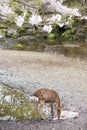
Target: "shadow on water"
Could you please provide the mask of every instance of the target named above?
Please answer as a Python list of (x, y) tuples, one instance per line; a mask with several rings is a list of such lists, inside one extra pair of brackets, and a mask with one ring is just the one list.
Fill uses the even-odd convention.
[(3, 49), (18, 50), (30, 51), (45, 52), (51, 53), (62, 54), (69, 57), (78, 57), (84, 59), (86, 59), (87, 57), (87, 42), (81, 42), (83, 41), (79, 42), (80, 41), (74, 42), (63, 42), (56, 40), (42, 40), (44, 39), (40, 40), (30, 39), (27, 37), (20, 37), (22, 38), (14, 39), (7, 39), (4, 41), (5, 40), (0, 41), (0, 48)]

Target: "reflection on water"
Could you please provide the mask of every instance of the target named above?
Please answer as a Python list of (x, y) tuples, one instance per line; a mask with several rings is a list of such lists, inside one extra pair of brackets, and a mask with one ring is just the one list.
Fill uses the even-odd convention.
[(47, 41), (49, 40), (30, 40), (29, 38), (23, 37), (22, 38), (16, 39), (9, 39), (5, 41), (0, 41), (0, 48), (3, 49), (19, 50), (35, 51), (42, 52), (46, 52), (60, 54), (64, 54), (66, 56), (70, 57), (74, 57), (85, 58), (83, 59), (87, 58), (87, 42), (62, 42), (57, 40), (51, 41), (53, 40)]
[(0, 120), (22, 120), (31, 119), (37, 117), (37, 112), (35, 108), (35, 102), (29, 101), (28, 97), (21, 91), (19, 90), (10, 89), (10, 88), (4, 85), (0, 84)]
[(74, 57), (72, 58), (77, 57), (84, 59), (86, 59), (87, 57), (87, 44), (85, 45), (77, 45), (69, 44), (71, 45), (67, 44), (63, 44), (63, 45), (52, 46), (50, 47), (52, 52), (54, 52), (58, 54), (63, 54), (68, 57)]

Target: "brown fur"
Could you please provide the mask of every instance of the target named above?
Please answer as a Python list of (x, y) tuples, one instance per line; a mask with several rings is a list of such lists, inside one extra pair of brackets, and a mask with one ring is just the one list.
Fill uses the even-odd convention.
[(60, 98), (59, 97), (56, 91), (50, 89), (43, 88), (36, 90), (33, 94), (33, 96), (39, 97), (37, 98), (39, 99), (37, 105), (37, 109), (40, 113), (41, 108), (44, 103), (49, 103), (51, 108), (51, 115), (53, 119), (54, 116), (53, 107), (53, 103), (56, 103), (57, 105), (57, 112), (58, 118), (60, 118), (61, 110)]

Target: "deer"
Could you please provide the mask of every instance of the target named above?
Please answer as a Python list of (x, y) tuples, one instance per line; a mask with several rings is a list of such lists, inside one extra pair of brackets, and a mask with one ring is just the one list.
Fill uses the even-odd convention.
[(33, 94), (33, 96), (37, 97), (38, 99), (38, 101), (36, 107), (39, 114), (40, 114), (41, 109), (42, 107), (45, 103), (49, 103), (49, 104), (51, 108), (51, 117), (53, 118), (54, 117), (53, 104), (56, 103), (56, 108), (58, 119), (60, 118), (62, 105), (61, 106), (60, 99), (60, 98), (56, 91), (51, 89), (45, 88), (39, 88), (41, 89), (37, 89)]

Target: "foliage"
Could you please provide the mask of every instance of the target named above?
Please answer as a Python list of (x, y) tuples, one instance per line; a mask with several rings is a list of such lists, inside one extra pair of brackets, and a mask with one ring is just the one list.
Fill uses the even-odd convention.
[[(0, 34), (3, 34), (3, 36), (9, 36), (15, 37), (17, 36), (30, 34), (29, 31), (33, 33), (33, 31), (36, 36), (40, 36), (42, 33), (40, 32), (43, 32), (43, 37), (44, 35), (49, 39), (54, 39), (60, 37), (64, 38), (62, 39), (75, 40), (77, 36), (76, 29), (78, 29), (79, 24), (80, 20), (82, 23), (82, 19), (87, 19), (87, 16), (82, 16), (78, 9), (73, 6), (75, 4), (73, 3), (78, 3), (78, 1), (68, 1), (68, 3), (70, 3), (69, 7), (66, 6), (61, 3), (61, 0), (60, 1), (60, 2), (56, 0), (49, 0), (51, 1), (45, 0), (33, 0), (35, 1), (29, 0), (25, 0), (27, 1), (21, 0), (22, 1), (16, 0), (10, 0), (5, 3), (4, 2), (4, 1), (0, 3), (0, 17), (3, 25), (7, 27), (6, 29), (1, 29)], [(10, 27), (15, 27), (17, 31), (15, 32), (17, 33), (7, 33), (10, 31), (8, 31)], [(65, 0), (64, 3), (65, 5), (67, 0)], [(81, 6), (79, 6), (79, 7), (81, 11)], [(85, 29), (84, 32), (86, 32)], [(72, 7), (74, 8), (69, 8)], [(3, 10), (4, 7), (4, 12)], [(3, 22), (4, 19), (4, 24)], [(27, 24), (27, 29), (26, 27)], [(84, 12), (83, 14), (85, 14)], [(86, 6), (85, 7), (86, 9)]]
[(62, 32), (62, 38), (65, 40), (76, 40), (75, 29), (70, 29), (66, 30), (63, 34)]

